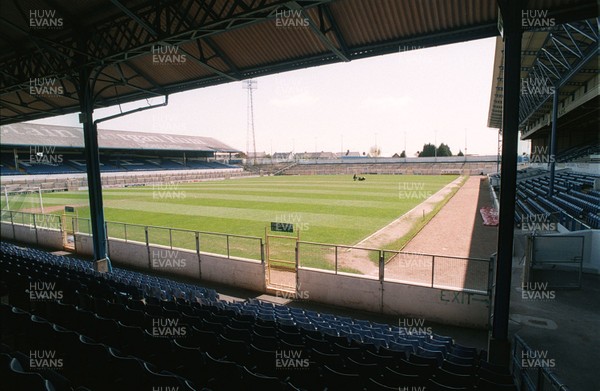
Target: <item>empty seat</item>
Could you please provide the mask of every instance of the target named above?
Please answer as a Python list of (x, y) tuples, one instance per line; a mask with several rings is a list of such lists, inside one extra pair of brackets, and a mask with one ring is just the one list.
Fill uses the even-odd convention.
[(362, 383), (361, 376), (357, 373), (340, 372), (333, 369), (326, 365), (322, 369), (322, 374), (323, 384), (327, 387), (327, 391), (328, 390), (336, 391), (334, 390), (346, 391), (352, 389), (357, 389)]

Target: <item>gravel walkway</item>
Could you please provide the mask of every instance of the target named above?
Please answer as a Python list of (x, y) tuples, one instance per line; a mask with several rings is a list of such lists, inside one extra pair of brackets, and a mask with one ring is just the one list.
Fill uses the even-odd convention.
[(496, 251), (497, 239), (497, 227), (483, 226), (483, 220), (479, 212), (480, 208), (492, 205), (487, 185), (487, 178), (480, 176), (471, 176), (463, 186), (447, 204), (420, 232), (417, 236), (410, 241), (403, 251), (410, 252), (419, 252), (431, 254), (442, 254), (450, 256), (465, 257), (487, 258)]
[[(431, 283), (451, 287), (462, 287), (481, 290), (487, 289), (488, 264), (484, 262), (468, 262), (450, 257), (489, 259), (490, 255), (496, 251), (498, 228), (484, 225), (479, 209), (492, 204), (488, 188), (487, 177), (472, 176), (446, 205), (402, 250), (409, 253), (442, 254), (447, 257), (436, 256), (434, 261), (429, 257), (410, 255), (398, 257), (386, 264), (386, 277), (418, 283)], [(434, 276), (430, 275), (433, 268)]]

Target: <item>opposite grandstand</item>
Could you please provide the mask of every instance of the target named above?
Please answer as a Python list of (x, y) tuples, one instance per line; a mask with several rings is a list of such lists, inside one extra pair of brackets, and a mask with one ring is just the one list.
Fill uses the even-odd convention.
[[(215, 154), (222, 154), (230, 157), (238, 151), (213, 138), (205, 137), (106, 130), (99, 130), (99, 146), (102, 152), (100, 159), (101, 172), (161, 171), (170, 170), (194, 170), (238, 168), (215, 160)], [(0, 154), (0, 174), (4, 176), (46, 174), (44, 175), (65, 174), (82, 174), (86, 173), (83, 133), (82, 128), (58, 126), (29, 124), (15, 124), (1, 127), (2, 147)]]

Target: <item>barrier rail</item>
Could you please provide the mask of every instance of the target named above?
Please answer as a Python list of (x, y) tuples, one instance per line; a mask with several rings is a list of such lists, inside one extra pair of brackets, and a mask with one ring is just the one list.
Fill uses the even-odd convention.
[[(258, 237), (190, 230), (166, 227), (153, 226), (107, 221), (106, 225), (107, 237), (114, 239), (119, 239), (130, 242), (146, 243), (146, 234), (149, 244), (164, 246), (173, 249), (184, 249), (196, 251), (196, 237), (198, 237), (199, 251), (221, 255), (228, 258), (235, 257), (251, 259), (263, 262), (263, 239)], [(91, 234), (91, 219), (67, 216), (63, 227), (60, 215), (49, 215), (12, 211), (2, 211), (0, 221), (27, 226), (60, 230), (65, 230), (78, 234)], [(36, 224), (40, 221), (45, 221), (44, 225)], [(56, 225), (48, 224), (54, 221)]]
[[(381, 282), (386, 281), (444, 289), (464, 291), (485, 294), (489, 293), (491, 261), (486, 259), (469, 258), (440, 255), (424, 254), (303, 241), (298, 241), (298, 266), (344, 273), (375, 277)], [(263, 238), (250, 236), (190, 230), (184, 229), (106, 221), (106, 231), (109, 238), (138, 243), (163, 246), (172, 249), (182, 249), (215, 254), (227, 257), (243, 258), (265, 262), (265, 246)], [(91, 219), (66, 215), (62, 224), (59, 215), (47, 215), (13, 211), (2, 211), (1, 221), (37, 228), (64, 230), (73, 234), (91, 234)]]
[[(513, 368), (513, 374), (519, 390), (524, 391), (570, 391), (570, 389), (563, 383), (557, 377), (550, 369), (553, 360), (548, 358), (540, 359), (540, 352), (535, 351), (528, 346), (520, 336), (516, 335), (514, 337), (512, 360)], [(538, 357), (533, 359), (530, 357)]]
[[(435, 288), (471, 291), (487, 294), (489, 290), (491, 261), (487, 259), (469, 258), (396, 251), (312, 242), (298, 241), (299, 267), (308, 267), (329, 270), (335, 273), (366, 274), (378, 277), (380, 281), (398, 282)], [(360, 264), (363, 269), (370, 269), (370, 273), (364, 273), (356, 268)]]
[[(201, 169), (179, 170), (141, 171), (117, 172), (102, 172), (102, 183), (103, 187), (119, 187), (134, 186), (154, 182), (184, 183), (247, 176), (254, 175), (251, 173), (244, 172), (242, 168), (223, 168), (221, 169)], [(87, 184), (87, 180), (86, 173), (81, 173), (71, 173), (48, 175), (28, 175), (2, 176), (2, 180), (3, 186), (34, 186), (41, 187), (42, 191), (64, 191), (68, 189), (86, 188)]]

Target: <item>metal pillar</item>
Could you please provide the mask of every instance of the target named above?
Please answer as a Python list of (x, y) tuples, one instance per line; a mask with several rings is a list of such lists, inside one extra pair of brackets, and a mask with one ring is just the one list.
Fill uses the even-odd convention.
[(499, 225), (495, 282), (496, 290), (494, 296), (492, 330), (489, 342), (489, 361), (498, 365), (508, 366), (510, 359), (510, 343), (508, 339), (508, 328), (510, 299), (514, 225), (518, 144), (519, 110), (521, 41), (521, 2), (517, 0), (498, 1), (504, 24), (504, 98), (502, 128), (503, 132), (502, 138), (501, 177)]
[(80, 121), (83, 125), (84, 141), (84, 151), (86, 162), (92, 234), (93, 251), (96, 269), (103, 271), (112, 271), (111, 263), (107, 255), (107, 239), (103, 209), (102, 192), (99, 155), (97, 133), (97, 128), (93, 120), (93, 94), (92, 87), (93, 83), (90, 70), (83, 67), (79, 75), (79, 95), (81, 110)]
[(549, 155), (550, 177), (549, 192), (549, 196), (553, 196), (554, 192), (555, 170), (556, 143), (557, 131), (557, 124), (558, 102), (559, 90), (558, 86), (555, 85), (553, 95), (552, 120), (552, 124), (550, 142)]

